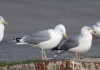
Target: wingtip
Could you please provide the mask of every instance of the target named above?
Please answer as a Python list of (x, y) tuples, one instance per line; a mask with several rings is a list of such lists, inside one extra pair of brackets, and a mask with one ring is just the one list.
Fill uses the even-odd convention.
[(52, 48), (51, 51), (59, 50), (57, 45), (56, 47)]
[(22, 38), (13, 38), (15, 39), (11, 38), (12, 42), (16, 42), (16, 43), (20, 42), (20, 39)]

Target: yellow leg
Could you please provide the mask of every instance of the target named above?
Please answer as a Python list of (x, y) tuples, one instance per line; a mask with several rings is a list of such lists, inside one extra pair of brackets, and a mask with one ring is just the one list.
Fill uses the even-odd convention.
[(49, 60), (48, 59), (45, 53), (45, 50), (43, 50), (43, 53), (45, 60)]
[(75, 53), (76, 57), (76, 59), (81, 59), (81, 54), (79, 53)]
[(44, 59), (43, 48), (42, 50), (41, 48), (41, 57), (43, 61)]

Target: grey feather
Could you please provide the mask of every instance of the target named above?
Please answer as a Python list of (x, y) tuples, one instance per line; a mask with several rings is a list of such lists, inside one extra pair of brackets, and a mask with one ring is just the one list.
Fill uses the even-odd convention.
[(64, 41), (59, 45), (58, 49), (61, 50), (67, 50), (71, 48), (73, 48), (79, 45), (78, 41), (79, 39), (78, 38), (80, 37), (76, 36), (78, 37), (75, 36), (70, 38), (69, 38)]
[(24, 38), (24, 42), (26, 43), (33, 44), (35, 45), (44, 41), (46, 41), (50, 39), (50, 32), (49, 34), (48, 30), (43, 30), (45, 31), (40, 31), (33, 34), (29, 35)]

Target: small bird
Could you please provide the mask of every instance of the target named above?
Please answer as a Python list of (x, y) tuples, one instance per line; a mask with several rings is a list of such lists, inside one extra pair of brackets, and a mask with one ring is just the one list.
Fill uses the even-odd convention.
[(97, 23), (91, 26), (91, 28), (95, 31), (97, 32), (95, 33), (94, 36), (99, 38), (100, 36), (100, 22), (97, 22)]
[(4, 36), (4, 30), (6, 25), (8, 25), (8, 24), (1, 15), (0, 17), (0, 42), (1, 42)]
[(59, 44), (63, 37), (63, 36), (67, 38), (66, 31), (66, 29), (64, 25), (61, 24), (57, 25), (54, 29), (50, 29), (39, 31), (35, 33), (25, 36), (20, 39), (21, 38), (14, 39), (17, 40), (17, 44), (26, 44), (34, 46), (32, 47), (37, 47), (41, 48), (41, 52), (42, 60), (47, 60), (48, 58), (46, 56), (44, 49), (50, 49), (55, 47)]
[(81, 57), (80, 53), (81, 54), (87, 52), (89, 50), (90, 50), (92, 43), (92, 34), (93, 34), (96, 32), (94, 31), (90, 28), (91, 27), (86, 26), (82, 27), (81, 32), (81, 34), (77, 36), (70, 37), (62, 42), (56, 47), (51, 50), (61, 50), (57, 52), (59, 53), (59, 54), (64, 52), (67, 51), (71, 52), (76, 53), (76, 58), (80, 59)]

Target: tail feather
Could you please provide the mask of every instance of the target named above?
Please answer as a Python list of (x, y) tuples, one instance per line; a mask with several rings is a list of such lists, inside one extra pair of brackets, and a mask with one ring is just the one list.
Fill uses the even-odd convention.
[(12, 39), (11, 37), (13, 43), (14, 41), (16, 44), (17, 45), (28, 44), (20, 41), (22, 38), (18, 38)]

